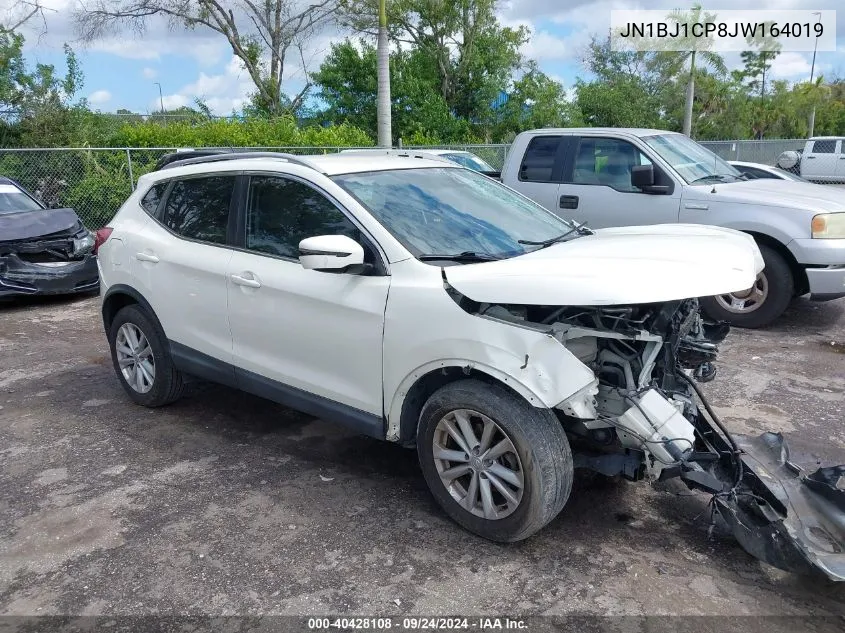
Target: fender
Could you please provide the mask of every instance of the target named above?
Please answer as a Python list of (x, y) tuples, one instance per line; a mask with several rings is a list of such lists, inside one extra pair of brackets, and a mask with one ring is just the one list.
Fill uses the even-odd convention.
[(129, 296), (137, 303), (143, 307), (156, 321), (160, 328), (161, 326), (155, 312), (147, 299), (138, 291), (133, 287), (123, 284), (116, 284), (109, 287), (102, 299), (101, 311), (105, 330), (108, 332), (110, 322), (117, 310), (113, 311), (109, 309), (111, 302), (109, 301), (110, 297), (120, 294)]
[[(458, 368), (467, 372), (476, 371), (487, 375), (516, 392), (533, 406), (540, 408), (552, 408), (591, 385), (595, 378), (593, 372), (553, 337), (541, 335), (540, 340), (529, 344), (526, 356), (519, 358), (503, 348), (485, 346), (487, 356), (483, 361), (480, 354), (475, 358), (446, 357), (424, 363), (407, 374), (401, 381), (393, 393), (387, 409), (387, 440), (396, 440), (400, 437), (401, 417), (406, 398), (414, 385), (423, 377), (434, 371), (450, 368)], [(519, 328), (505, 325), (518, 332)]]

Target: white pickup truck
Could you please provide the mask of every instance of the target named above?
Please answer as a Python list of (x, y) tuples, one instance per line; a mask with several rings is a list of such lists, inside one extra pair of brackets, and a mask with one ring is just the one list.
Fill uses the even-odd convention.
[[(814, 300), (827, 300), (845, 296), (845, 193), (840, 189), (802, 182), (749, 180), (719, 157), (682, 134), (648, 129), (596, 128), (536, 129), (516, 136), (501, 173), (502, 182), (536, 201), (558, 215), (584, 223), (594, 229), (620, 226), (677, 223), (717, 225), (750, 233), (758, 243), (766, 265), (751, 289), (702, 299), (702, 307), (713, 318), (744, 327), (760, 327), (771, 323), (784, 311), (793, 297), (809, 293)], [(842, 142), (835, 141), (835, 151), (842, 151)]]
[(790, 150), (785, 152), (778, 157), (777, 163), (779, 167), (798, 173), (806, 180), (822, 183), (845, 183), (845, 137), (813, 137), (807, 140), (803, 150), (797, 151)]

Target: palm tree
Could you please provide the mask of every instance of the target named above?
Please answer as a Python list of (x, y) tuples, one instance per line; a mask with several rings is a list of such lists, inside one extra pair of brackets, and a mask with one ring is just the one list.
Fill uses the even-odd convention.
[(816, 108), (830, 96), (831, 92), (831, 88), (825, 82), (823, 76), (820, 76), (811, 82), (802, 83), (796, 86), (796, 90), (802, 101), (808, 105), (810, 109), (808, 125), (808, 138), (811, 138), (814, 134)]
[(379, 147), (392, 147), (391, 107), (389, 55), (389, 46), (387, 26), (386, 0), (379, 0), (379, 19), (377, 53), (377, 121), (378, 143)]
[[(671, 55), (674, 60), (675, 68), (680, 71), (689, 60), (689, 69), (687, 81), (683, 128), (683, 134), (691, 136), (692, 119), (695, 90), (695, 74), (697, 61), (701, 66), (708, 66), (721, 75), (725, 74), (727, 70), (723, 58), (719, 54), (709, 50), (713, 44), (712, 38), (695, 38), (691, 36), (685, 39), (683, 50), (674, 51), (670, 53), (662, 53), (662, 55)], [(668, 20), (682, 24), (687, 24), (690, 33), (692, 24), (710, 21), (714, 21), (716, 16), (709, 13), (702, 15), (702, 8), (700, 4), (695, 4), (688, 12), (676, 10), (667, 15)]]

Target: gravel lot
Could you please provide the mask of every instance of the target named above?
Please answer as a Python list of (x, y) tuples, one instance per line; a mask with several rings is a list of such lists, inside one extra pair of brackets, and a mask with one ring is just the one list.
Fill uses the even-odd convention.
[[(567, 508), (550, 526), (526, 542), (505, 546), (485, 542), (459, 529), (440, 512), (427, 492), (412, 451), (359, 436), (263, 400), (220, 387), (205, 387), (168, 409), (148, 410), (132, 405), (114, 377), (95, 298), (20, 301), (0, 308), (0, 614), (380, 614), (821, 615), (845, 615), (845, 585), (790, 575), (759, 563), (719, 530), (708, 540), (707, 498), (674, 484), (580, 481)], [(764, 331), (734, 330), (724, 345), (716, 381), (707, 386), (712, 401), (733, 431), (783, 430), (804, 463), (845, 461), (845, 300), (818, 305), (799, 299), (775, 327)]]

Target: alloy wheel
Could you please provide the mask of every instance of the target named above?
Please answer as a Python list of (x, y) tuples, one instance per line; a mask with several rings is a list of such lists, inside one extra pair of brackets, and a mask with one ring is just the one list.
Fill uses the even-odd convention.
[(715, 298), (720, 307), (733, 314), (747, 314), (755, 311), (761, 307), (767, 299), (769, 291), (769, 286), (765, 274), (760, 273), (757, 277), (753, 286), (749, 289), (728, 294), (718, 295)]
[(518, 508), (523, 496), (525, 483), (521, 461), (513, 443), (501, 426), (487, 416), (469, 409), (456, 409), (445, 415), (437, 424), (433, 438), (433, 455), (440, 480), (457, 503), (472, 514), (490, 520), (501, 519), (511, 514)]
[(119, 328), (115, 342), (116, 353), (119, 367), (125, 381), (134, 391), (143, 394), (147, 393), (152, 389), (155, 379), (155, 360), (149, 341), (141, 330), (135, 324), (127, 322)]

